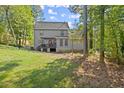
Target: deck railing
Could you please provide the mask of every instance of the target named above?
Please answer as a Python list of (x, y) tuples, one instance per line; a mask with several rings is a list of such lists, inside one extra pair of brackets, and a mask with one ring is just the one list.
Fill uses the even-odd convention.
[(56, 48), (56, 44), (41, 44), (41, 48)]

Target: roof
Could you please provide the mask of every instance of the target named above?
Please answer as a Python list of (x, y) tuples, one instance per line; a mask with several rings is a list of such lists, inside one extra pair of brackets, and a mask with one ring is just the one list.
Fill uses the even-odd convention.
[(55, 30), (68, 30), (69, 28), (69, 27), (67, 22), (47, 22), (37, 21), (35, 24), (35, 29), (39, 29), (48, 30), (52, 30), (50, 29)]

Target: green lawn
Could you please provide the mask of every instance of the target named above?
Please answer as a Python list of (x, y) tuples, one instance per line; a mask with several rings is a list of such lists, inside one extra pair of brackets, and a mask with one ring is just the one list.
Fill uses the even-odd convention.
[(17, 48), (0, 45), (0, 87), (38, 87), (74, 87), (73, 80), (73, 71), (77, 66), (76, 64), (71, 62), (67, 59), (61, 58), (57, 56), (51, 54), (36, 52), (35, 51), (21, 50), (17, 49)]

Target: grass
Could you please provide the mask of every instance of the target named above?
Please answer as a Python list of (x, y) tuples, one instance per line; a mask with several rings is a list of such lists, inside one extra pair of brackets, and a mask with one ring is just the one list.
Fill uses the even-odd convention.
[(0, 45), (0, 87), (14, 88), (18, 87), (19, 88), (25, 87), (23, 88), (38, 87), (36, 88), (45, 87), (49, 87), (47, 88), (56, 87), (74, 87), (73, 80), (73, 72), (74, 70), (78, 65), (74, 63), (72, 63), (67, 59), (61, 58), (57, 56), (50, 54), (32, 51), (24, 50), (20, 50), (14, 47), (12, 47)]
[(13, 47), (8, 46), (0, 45), (0, 87), (9, 88), (51, 88), (60, 87), (58, 88), (65, 87), (63, 88), (70, 87), (81, 87), (79, 88), (87, 87), (85, 88), (90, 87), (90, 88), (95, 87), (102, 87), (100, 88), (107, 87), (124, 87), (124, 69), (123, 65), (119, 65), (113, 62), (109, 62), (109, 60), (105, 59), (105, 64), (100, 62), (99, 63), (98, 57), (99, 59), (98, 55), (91, 55), (86, 58), (84, 58), (81, 54), (77, 54), (75, 53), (72, 58), (72, 54), (67, 53), (65, 54), (60, 54), (44, 53), (33, 51), (24, 50)]

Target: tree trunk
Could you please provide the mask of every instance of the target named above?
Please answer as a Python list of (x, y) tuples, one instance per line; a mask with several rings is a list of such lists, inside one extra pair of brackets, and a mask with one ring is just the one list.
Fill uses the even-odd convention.
[(19, 32), (19, 45), (18, 46), (20, 50), (21, 47), (21, 32)]
[(89, 28), (89, 49), (93, 49), (93, 16), (92, 12), (90, 13), (89, 14), (90, 23)]
[(89, 42), (89, 48), (92, 49), (93, 49), (93, 31), (91, 26), (90, 30), (91, 30), (89, 34), (90, 39)]
[(88, 55), (88, 47), (87, 34), (87, 5), (84, 5), (83, 10), (84, 8), (84, 52), (83, 50), (84, 56), (86, 56)]
[(100, 40), (100, 62), (104, 62), (104, 10), (105, 10), (103, 5), (99, 7), (102, 7), (100, 9), (101, 23), (101, 27)]
[(25, 36), (24, 41), (24, 45), (27, 45), (27, 35), (28, 31), (27, 33), (27, 28), (25, 28)]
[(16, 44), (16, 39), (15, 34), (10, 21), (9, 18), (9, 6), (5, 6), (4, 8), (6, 16), (6, 21), (7, 19), (8, 26), (11, 32), (14, 39), (14, 44)]

